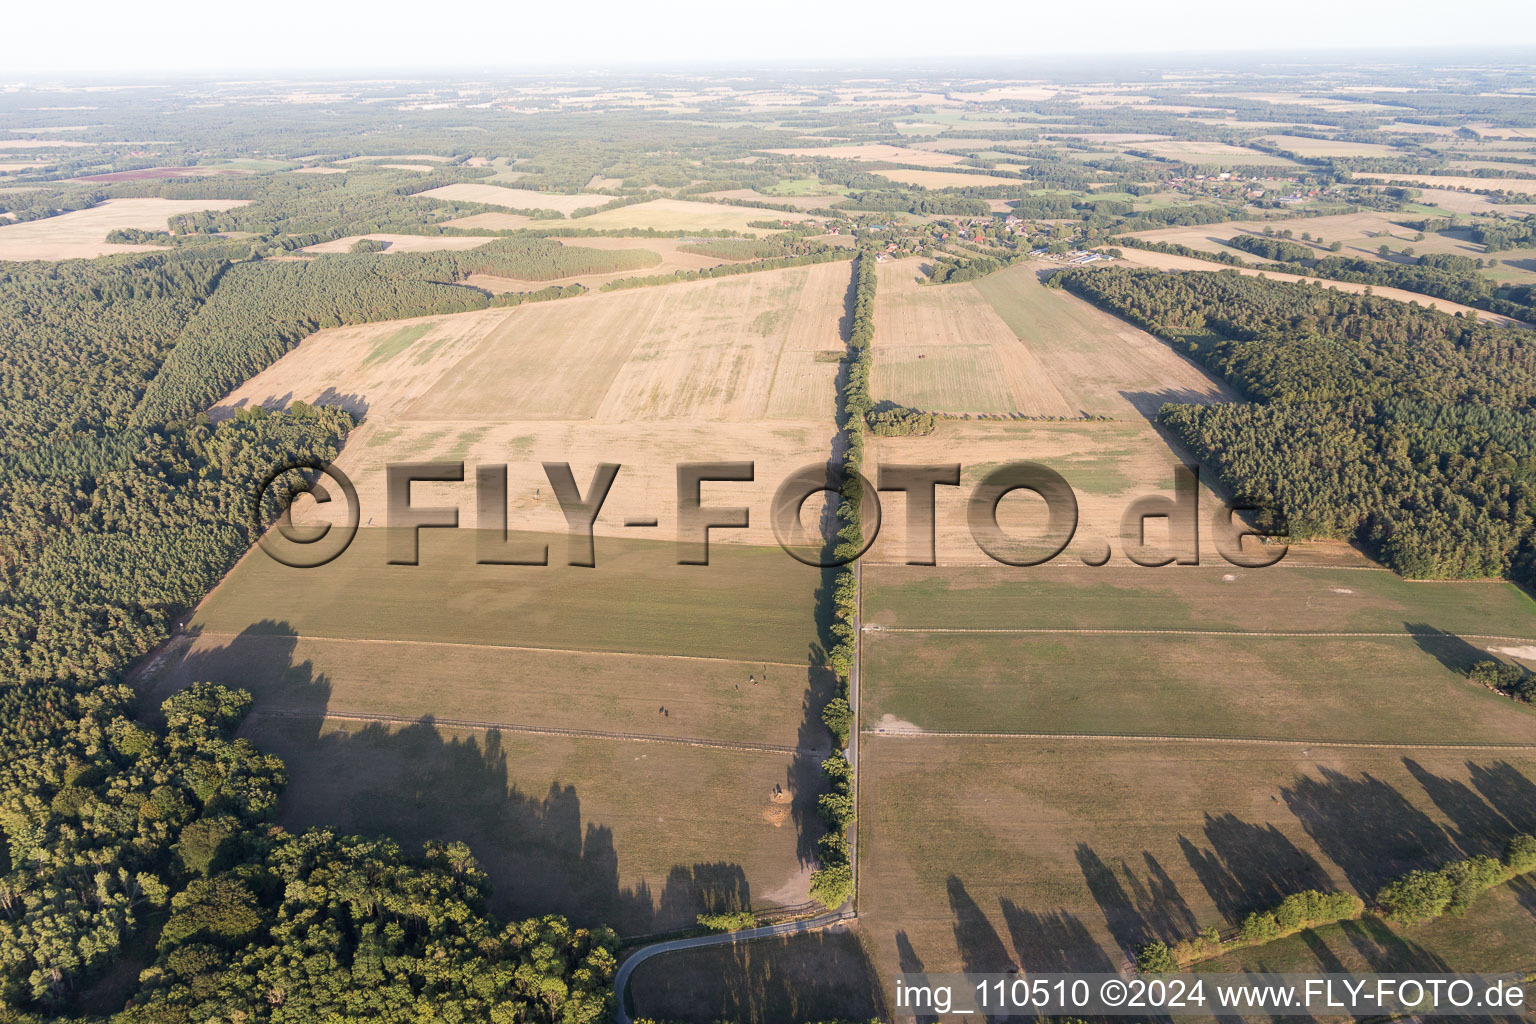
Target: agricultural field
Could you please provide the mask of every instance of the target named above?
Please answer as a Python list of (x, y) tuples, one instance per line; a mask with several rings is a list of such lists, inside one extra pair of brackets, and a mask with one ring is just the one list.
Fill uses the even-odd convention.
[[(584, 237), (561, 242), (586, 249), (621, 250), (636, 250), (656, 255), (661, 260), (656, 265), (640, 269), (597, 274), (582, 274), (564, 278), (531, 281), (486, 274), (472, 274), (465, 282), (494, 293), (509, 291), (535, 291), (553, 284), (579, 284), (594, 290), (611, 280), (637, 276), (662, 276), (684, 271), (706, 269), (732, 261), (685, 251), (682, 247), (689, 242), (685, 239), (604, 237)], [(484, 244), (485, 239), (478, 239), (479, 244)]]
[(1444, 189), (1465, 189), (1473, 191), (1491, 191), (1500, 190), (1519, 193), (1531, 193), (1536, 190), (1536, 178), (1508, 178), (1444, 175), (1432, 175), (1394, 172), (1390, 174), (1360, 173), (1362, 179), (1384, 181), (1409, 181), (1429, 188)]
[(814, 219), (807, 215), (666, 198), (661, 198), (595, 214), (581, 218), (575, 226), (596, 231), (623, 229), (655, 230), (664, 232), (735, 231), (748, 236), (760, 236), (771, 232), (765, 229), (749, 227), (750, 221), (802, 221)]
[[(1267, 744), (865, 735), (860, 811), (862, 918), (875, 966), (887, 983), (896, 970), (1122, 971), (1143, 942), (1189, 938), (1208, 925), (1229, 930), (1247, 913), (1303, 888), (1349, 888), (1366, 893), (1406, 870), (1470, 854), (1497, 853), (1508, 833), (1536, 825), (1536, 758), (1532, 752), (1347, 748), (1305, 743)], [(1515, 908), (1508, 892), (1493, 892), (1477, 905), (1480, 939), (1468, 944), (1452, 918), (1424, 930), (1360, 923), (1376, 935), (1377, 944), (1359, 947), (1373, 968), (1402, 967), (1415, 955), (1490, 970), (1529, 970), (1528, 908)], [(1286, 945), (1287, 961), (1300, 971), (1330, 969), (1325, 946), (1299, 939)], [(1245, 958), (1269, 960), (1267, 946)]]
[(1210, 164), (1228, 167), (1245, 166), (1298, 167), (1296, 163), (1286, 158), (1243, 147), (1213, 142), (1200, 142), (1184, 140), (1137, 142), (1124, 144), (1123, 148), (1137, 149), (1165, 159), (1198, 164)]
[(919, 282), (913, 260), (882, 265), (877, 299), (874, 397), (939, 413), (1021, 413), (1027, 416), (1078, 417), (1084, 416), (1151, 417), (1165, 401), (1216, 401), (1230, 399), (1230, 392), (1161, 341), (1064, 292), (1042, 286), (1039, 265), (1020, 265), (972, 283), (932, 286)]
[(0, 260), (10, 261), (90, 258), (109, 254), (151, 250), (154, 246), (107, 243), (105, 239), (111, 231), (122, 227), (165, 231), (169, 217), (194, 211), (227, 209), (244, 204), (242, 200), (173, 200), (153, 198), (110, 199), (90, 208), (17, 224), (0, 225)]
[[(364, 526), (343, 556), (317, 570), (291, 570), (255, 551), (199, 606), (183, 644), (140, 684), (159, 695), (211, 673), (238, 680), (258, 697), (246, 734), (284, 758), (293, 776), (281, 821), (292, 828), (321, 824), (412, 841), (464, 839), (497, 884), (496, 909), (511, 914), (555, 912), (636, 934), (681, 927), (705, 910), (799, 906), (806, 903), (816, 837), (820, 761), (832, 748), (819, 711), (836, 690), (822, 668), (825, 578), (772, 545), (767, 503), (785, 475), (830, 453), (837, 364), (817, 356), (839, 352), (850, 265), (828, 264), (319, 332), (218, 404), (213, 415), (301, 400), (344, 404), (364, 417), (337, 464), (357, 483)], [(459, 506), (462, 530), (421, 532), (419, 566), (389, 565), (384, 465), (442, 459), (466, 462), (466, 483), (416, 485), (415, 503)], [(754, 481), (703, 485), (704, 504), (750, 507), (750, 530), (714, 530), (709, 566), (678, 566), (675, 464), (703, 460), (755, 459)], [(570, 567), (564, 517), (539, 463), (569, 460), (584, 492), (594, 463), (622, 466), (595, 528), (597, 570)], [(508, 463), (508, 535), (496, 555), (526, 560), (545, 550), (551, 566), (481, 565), (479, 518), (473, 467)], [(463, 794), (454, 806), (433, 799), (443, 791)], [(650, 518), (656, 527), (637, 531), (627, 522)], [(652, 240), (602, 239), (619, 248)]]

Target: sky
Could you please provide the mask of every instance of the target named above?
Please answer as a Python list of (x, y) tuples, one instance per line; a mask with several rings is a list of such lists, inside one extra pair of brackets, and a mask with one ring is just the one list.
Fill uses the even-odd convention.
[(5, 18), (9, 45), (0, 59), (0, 84), (58, 76), (264, 71), (327, 77), (358, 71), (601, 69), (613, 67), (710, 67), (811, 62), (842, 65), (933, 58), (1135, 53), (1227, 53), (1389, 48), (1536, 47), (1536, 3), (1531, 0), (1396, 0), (1289, 0), (1281, 4), (1234, 0), (1127, 0), (974, 2), (789, 0), (656, 2), (483, 0), (337, 2), (333, 0), (265, 0), (260, 4), (173, 0), (138, 4), (115, 0), (77, 0), (62, 8), (32, 0), (17, 0)]

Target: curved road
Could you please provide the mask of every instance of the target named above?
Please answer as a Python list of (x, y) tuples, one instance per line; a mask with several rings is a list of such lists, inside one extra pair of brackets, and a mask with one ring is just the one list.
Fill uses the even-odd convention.
[(854, 918), (855, 914), (851, 907), (846, 905), (838, 910), (812, 918), (730, 932), (666, 941), (642, 947), (622, 962), (615, 975), (616, 1020), (621, 1024), (634, 1024), (626, 1008), (626, 992), (631, 974), (639, 966), (653, 957), (667, 953), (769, 937), (793, 935), (833, 926)]

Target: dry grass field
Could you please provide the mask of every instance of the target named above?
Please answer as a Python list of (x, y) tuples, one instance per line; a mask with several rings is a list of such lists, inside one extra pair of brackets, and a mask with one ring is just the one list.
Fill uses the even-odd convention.
[(241, 734), (284, 760), (292, 774), (278, 818), (289, 830), (321, 825), (348, 833), (387, 834), (409, 850), (424, 841), (466, 841), (493, 882), (492, 909), (511, 918), (556, 912), (581, 925), (607, 924), (624, 934), (643, 934), (690, 926), (698, 914), (713, 909), (797, 905), (805, 900), (803, 837), (774, 798), (799, 771), (795, 756), (754, 750), (715, 749), (446, 727), (430, 723), (396, 724), (256, 716), (249, 719)]
[[(490, 629), (483, 645), (403, 640), (387, 636), (347, 639), (257, 631), (255, 622), (237, 634), (201, 628), (152, 680), (155, 700), (197, 680), (239, 677), (258, 697), (262, 713), (312, 711), (318, 694), (331, 716), (374, 715), (413, 721), (426, 717), (446, 721), (492, 723), (512, 728), (583, 731), (729, 744), (737, 741), (792, 749), (809, 739), (827, 746), (826, 736), (803, 737), (802, 701), (809, 688), (819, 695), (832, 689), (826, 674), (802, 664), (504, 646)], [(300, 679), (294, 667), (309, 666), (313, 676)]]
[[(594, 569), (568, 566), (566, 533), (512, 535), (508, 551), (527, 558), (548, 549), (549, 566), (478, 565), (476, 530), (422, 530), (418, 565), (389, 565), (388, 530), (364, 528), (340, 557), (318, 569), (292, 569), (254, 549), (200, 605), (189, 628), (221, 634), (280, 632), (345, 640), (391, 639), (426, 644), (528, 648), (711, 658), (805, 666), (819, 636), (814, 615), (821, 572), (792, 560), (780, 550), (737, 544), (712, 547), (710, 566), (679, 565), (671, 536), (648, 539), (597, 538)], [(450, 485), (412, 488), (415, 503), (441, 501)], [(473, 501), (473, 482), (454, 486), (466, 505)], [(375, 511), (364, 505), (364, 519)]]
[(806, 215), (682, 200), (662, 198), (580, 218), (575, 226), (585, 229), (606, 230), (633, 228), (683, 232), (713, 230), (734, 230), (747, 235), (756, 236), (771, 232), (747, 226), (751, 220), (782, 220), (797, 221), (813, 219)]
[(586, 194), (565, 194), (460, 182), (424, 191), (421, 196), (464, 202), (472, 202), (517, 209), (555, 210), (565, 214), (578, 210), (599, 206), (611, 201), (612, 197)]
[[(1396, 873), (1461, 855), (1497, 852), (1511, 832), (1536, 826), (1536, 752), (1352, 749), (1305, 744), (1171, 743), (1078, 739), (1011, 739), (866, 736), (861, 759), (861, 914), (875, 965), (887, 983), (896, 969), (1066, 971), (1119, 970), (1140, 943), (1191, 937), (1205, 926), (1232, 926), (1246, 913), (1302, 888), (1351, 888), (1368, 894)], [(1528, 970), (1534, 965), (1528, 940), (1531, 909), (1503, 909), (1499, 894), (1488, 895), (1510, 926), (1472, 946), (1500, 952), (1480, 960), (1431, 929), (1398, 930), (1366, 924), (1384, 934), (1378, 945), (1358, 947), (1373, 969), (1402, 968), (1415, 952), (1452, 959), (1463, 969)], [(1290, 944), (1297, 969), (1331, 969), (1318, 945)]]
[(282, 359), (250, 379), (208, 411), (215, 420), (226, 418), (243, 407), (284, 407), (293, 400), (343, 405), (356, 414), (389, 419), (425, 393), (439, 377), (507, 319), (509, 310), (497, 309), (459, 314), (327, 329), (308, 337)]
[(826, 147), (807, 147), (770, 149), (765, 152), (788, 156), (821, 157), (869, 162), (899, 163), (930, 167), (952, 166), (961, 163), (963, 158), (950, 153), (934, 152), (924, 148), (896, 146), (885, 144), (867, 144)]
[(179, 214), (205, 210), (223, 210), (245, 204), (245, 200), (172, 200), (153, 198), (108, 200), (94, 207), (39, 220), (0, 226), (0, 260), (57, 260), (95, 257), (110, 254), (152, 250), (154, 246), (110, 244), (104, 240), (113, 229), (134, 228), (166, 231), (169, 218)]
[[(871, 570), (865, 584), (864, 621), (888, 628), (1151, 630), (1213, 630), (1247, 632), (1322, 632), (1402, 634), (1418, 627), (1466, 636), (1481, 635), (1527, 638), (1536, 632), (1536, 601), (1519, 588), (1504, 582), (1410, 582), (1386, 570), (1311, 565), (1245, 569), (1203, 560), (1200, 566), (1141, 567), (1122, 562), (1095, 569), (1067, 563), (1020, 569), (990, 564), (966, 568), (883, 566)], [(1478, 640), (1478, 646), (1501, 645), (1497, 640)]]
[(878, 729), (886, 717), (926, 731), (1114, 735), (1138, 734), (1369, 742), (1385, 736), (1405, 743), (1536, 743), (1536, 711), (1466, 681), (1463, 674), (1486, 650), (1457, 638), (1356, 638), (1030, 634), (872, 633), (865, 636), (863, 714), (867, 727)]

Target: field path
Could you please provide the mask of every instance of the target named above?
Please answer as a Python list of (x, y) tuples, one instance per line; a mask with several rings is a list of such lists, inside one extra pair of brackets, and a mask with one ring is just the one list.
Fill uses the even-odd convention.
[(615, 974), (614, 989), (616, 1002), (615, 1017), (618, 1024), (633, 1024), (633, 1019), (627, 1010), (625, 997), (630, 977), (635, 969), (653, 957), (667, 953), (742, 942), (762, 938), (795, 935), (835, 927), (843, 927), (856, 916), (854, 910), (846, 904), (843, 908), (812, 918), (769, 925), (745, 930), (664, 941), (640, 948), (623, 961)]

